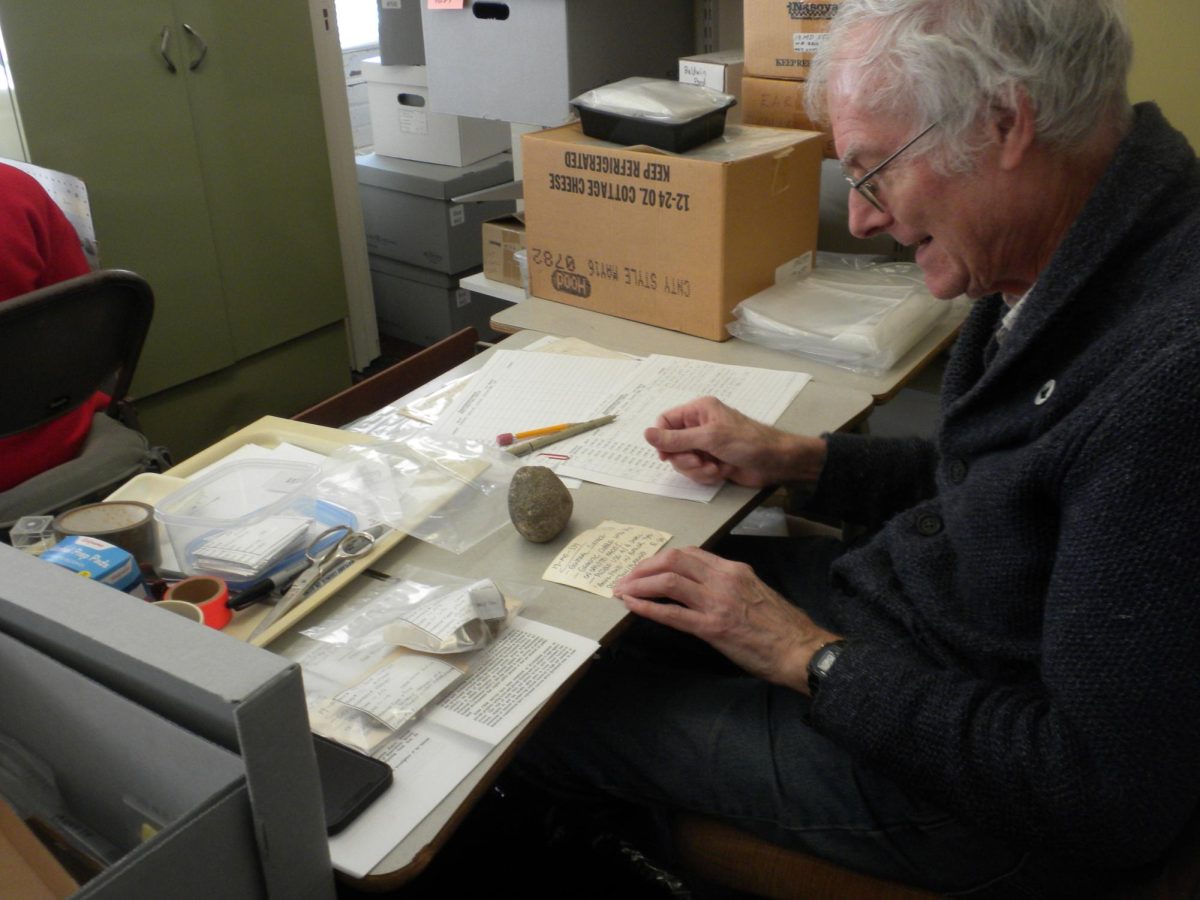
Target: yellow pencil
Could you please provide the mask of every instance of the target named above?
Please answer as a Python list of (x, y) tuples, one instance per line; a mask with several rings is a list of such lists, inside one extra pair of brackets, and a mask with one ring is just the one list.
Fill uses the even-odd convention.
[(571, 427), (575, 423), (564, 423), (516, 433), (505, 433), (497, 436), (497, 443), (501, 446), (508, 446), (516, 441), (559, 432)]

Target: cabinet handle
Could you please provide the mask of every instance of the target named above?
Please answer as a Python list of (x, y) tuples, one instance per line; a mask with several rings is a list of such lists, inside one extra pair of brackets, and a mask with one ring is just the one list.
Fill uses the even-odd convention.
[(168, 44), (170, 36), (170, 31), (169, 26), (164, 26), (161, 33), (160, 53), (165, 63), (167, 69), (170, 73), (175, 74), (177, 70), (175, 65), (168, 55)]
[(189, 65), (189, 71), (196, 71), (200, 66), (204, 60), (208, 51), (207, 44), (199, 33), (189, 25), (184, 23), (182, 27), (199, 45), (199, 54)]

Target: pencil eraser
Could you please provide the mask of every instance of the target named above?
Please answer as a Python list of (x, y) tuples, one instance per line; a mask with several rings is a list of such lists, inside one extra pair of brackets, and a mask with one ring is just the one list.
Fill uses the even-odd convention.
[(505, 433), (497, 436), (497, 443), (501, 446), (507, 446), (513, 443), (515, 439), (513, 433)]

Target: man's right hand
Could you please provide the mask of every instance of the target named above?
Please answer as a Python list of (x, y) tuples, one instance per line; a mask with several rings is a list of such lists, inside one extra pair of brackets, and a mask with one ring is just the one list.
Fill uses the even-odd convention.
[(645, 438), (678, 472), (702, 484), (714, 484), (726, 479), (747, 487), (759, 487), (787, 481), (811, 481), (817, 478), (824, 460), (826, 447), (824, 439), (789, 434), (751, 419), (713, 397), (703, 397), (660, 414), (655, 426), (645, 430)]

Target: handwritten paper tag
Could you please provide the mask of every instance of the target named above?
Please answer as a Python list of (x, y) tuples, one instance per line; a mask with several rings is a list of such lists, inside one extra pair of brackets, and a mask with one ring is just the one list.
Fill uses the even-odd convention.
[(431, 10), (454, 9), (462, 9), (464, 5), (463, 0), (428, 0), (427, 8)]
[(671, 534), (641, 526), (618, 523), (606, 520), (596, 527), (578, 535), (555, 558), (542, 576), (546, 580), (574, 587), (606, 597), (613, 597), (612, 586), (636, 564), (652, 555), (671, 539)]

